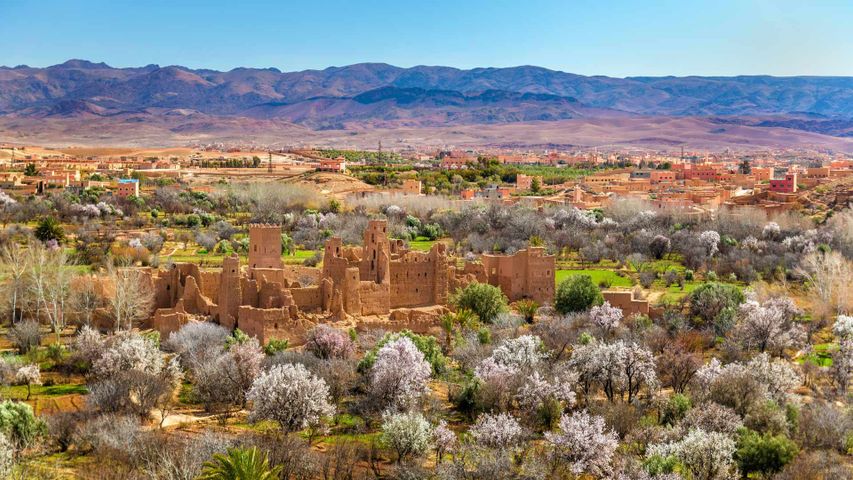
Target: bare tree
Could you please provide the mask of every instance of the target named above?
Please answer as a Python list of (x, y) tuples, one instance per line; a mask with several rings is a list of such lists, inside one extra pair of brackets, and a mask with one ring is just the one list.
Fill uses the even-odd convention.
[(0, 260), (4, 274), (7, 280), (6, 285), (7, 299), (10, 310), (10, 323), (14, 324), (22, 319), (22, 315), (23, 305), (27, 302), (25, 297), (28, 292), (27, 283), (28, 262), (29, 258), (25, 250), (17, 242), (4, 247)]
[(91, 326), (94, 316), (96, 310), (105, 306), (105, 300), (97, 287), (98, 282), (97, 278), (89, 275), (82, 275), (73, 279), (71, 289), (70, 305), (77, 323), (82, 326)]
[(36, 302), (36, 315), (38, 319), (42, 315), (47, 319), (59, 342), (59, 335), (66, 326), (65, 308), (70, 296), (71, 273), (68, 268), (69, 262), (68, 257), (62, 249), (50, 250), (39, 245), (33, 245), (29, 251), (29, 266), (30, 288)]
[(107, 300), (111, 316), (116, 330), (130, 330), (136, 324), (149, 317), (153, 308), (154, 303), (153, 290), (146, 283), (142, 272), (131, 268), (119, 268), (111, 267), (108, 272), (108, 277), (113, 289)]
[(821, 314), (828, 316), (841, 312), (848, 311), (853, 305), (853, 297), (846, 294), (848, 288), (853, 279), (853, 262), (843, 257), (841, 253), (834, 251), (825, 252), (817, 251), (805, 256), (797, 272), (807, 279), (813, 293), (815, 309)]

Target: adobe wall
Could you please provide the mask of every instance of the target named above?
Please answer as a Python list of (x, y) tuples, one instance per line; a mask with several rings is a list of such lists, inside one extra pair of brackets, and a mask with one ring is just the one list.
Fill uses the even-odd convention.
[(486, 283), (499, 287), (511, 302), (526, 298), (531, 298), (542, 304), (553, 302), (555, 286), (554, 279), (556, 265), (554, 256), (545, 254), (544, 249), (540, 247), (532, 247), (525, 250), (521, 250), (512, 256), (502, 255), (482, 255), (481, 259)]
[(281, 225), (253, 224), (249, 226), (249, 237), (250, 247), (248, 257), (248, 265), (250, 269), (261, 268), (273, 268), (280, 269), (284, 266), (281, 257), (282, 253), (281, 236)]
[(285, 308), (275, 308), (265, 309), (248, 306), (241, 306), (239, 310), (237, 327), (249, 336), (257, 338), (260, 344), (264, 345), (272, 339), (287, 339), (292, 342), (299, 342), (306, 333), (305, 324), (291, 317), (289, 309)]
[[(408, 252), (397, 260), (390, 262), (390, 308), (425, 306), (446, 303), (447, 293), (447, 269), (446, 260), (434, 250), (428, 253), (416, 252)], [(434, 249), (439, 248), (435, 244)]]
[(298, 307), (300, 311), (312, 311), (323, 310), (324, 303), (323, 300), (323, 288), (321, 284), (317, 286), (314, 286), (298, 288), (291, 288), (290, 290), (293, 300)]
[(637, 314), (649, 315), (650, 309), (649, 301), (645, 299), (635, 299), (633, 291), (610, 290), (601, 292), (605, 300), (613, 306), (620, 308), (623, 312), (624, 317), (628, 317)]

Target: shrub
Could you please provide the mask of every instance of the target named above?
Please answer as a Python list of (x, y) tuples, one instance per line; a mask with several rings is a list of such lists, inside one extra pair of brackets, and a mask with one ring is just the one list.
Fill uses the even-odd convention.
[(667, 400), (662, 409), (661, 416), (661, 423), (671, 425), (673, 425), (682, 419), (692, 406), (689, 398), (682, 394), (675, 394)]
[(709, 282), (697, 287), (690, 295), (690, 311), (692, 316), (699, 319), (702, 326), (721, 325), (733, 322), (738, 306), (745, 300), (743, 293), (735, 286), (713, 282)]
[(40, 436), (46, 433), (46, 424), (35, 416), (32, 408), (27, 404), (19, 402), (7, 401), (0, 403), (0, 432), (6, 436), (17, 451), (32, 446)]
[(285, 339), (271, 339), (264, 348), (264, 353), (269, 356), (275, 355), (276, 353), (284, 351), (289, 347), (289, 340)]
[(515, 308), (525, 319), (526, 323), (533, 323), (535, 315), (540, 305), (535, 301), (531, 299), (523, 299), (515, 302)]
[(266, 480), (271, 480), (279, 478), (282, 466), (272, 467), (265, 453), (255, 446), (251, 448), (230, 448), (226, 454), (219, 453), (214, 455), (212, 459), (204, 464), (202, 474), (197, 478), (201, 480), (247, 479)]
[(459, 309), (467, 309), (475, 313), (483, 322), (492, 323), (499, 313), (506, 311), (507, 307), (507, 298), (498, 287), (487, 284), (474, 282), (468, 285), (456, 293), (453, 299), (454, 305)]
[(735, 457), (742, 474), (747, 475), (754, 473), (768, 474), (778, 472), (797, 455), (798, 449), (795, 443), (786, 437), (781, 435), (759, 434), (753, 431), (746, 431), (739, 440)]
[(558, 312), (563, 314), (584, 311), (595, 305), (601, 305), (604, 301), (603, 297), (599, 289), (593, 282), (591, 277), (587, 275), (571, 275), (561, 282), (557, 289), (555, 297), (555, 307)]

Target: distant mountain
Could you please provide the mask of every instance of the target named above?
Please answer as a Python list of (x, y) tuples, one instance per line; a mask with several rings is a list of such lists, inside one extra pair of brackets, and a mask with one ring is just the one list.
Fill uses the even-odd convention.
[(850, 138), (853, 119), (853, 77), (782, 77), (760, 76), (716, 77), (640, 77), (618, 78), (578, 75), (531, 66), (464, 69), (437, 66), (397, 67), (377, 62), (284, 73), (276, 69), (238, 68), (227, 72), (172, 66), (149, 65), (131, 68), (113, 68), (106, 64), (74, 59), (48, 68), (0, 67), (0, 115), (7, 123), (27, 119), (113, 118), (121, 122), (133, 117), (138, 123), (204, 116), (204, 125), (235, 125), (233, 119), (240, 118), (304, 127), (317, 131), (369, 128), (436, 127), (459, 125), (489, 125), (586, 119), (638, 117), (703, 117), (714, 123), (799, 130)]
[[(544, 95), (542, 97), (528, 96), (524, 100), (549, 102), (554, 97), (572, 98), (586, 107), (615, 110), (642, 115), (749, 115), (806, 114), (853, 117), (853, 77), (781, 77), (759, 76), (722, 77), (634, 77), (621, 79), (597, 76), (589, 77), (529, 66), (462, 70), (453, 68), (424, 66), (401, 68), (383, 64), (360, 64), (316, 70), (283, 73), (275, 69), (240, 68), (224, 72), (152, 65), (138, 68), (115, 68), (83, 60), (70, 60), (65, 63), (45, 68), (19, 67), (0, 67), (0, 111), (7, 113), (66, 100), (84, 100), (106, 108), (138, 109), (151, 107), (195, 109), (209, 114), (237, 114), (249, 108), (275, 102), (291, 104), (321, 97), (354, 98), (374, 91), (373, 95), (396, 94), (400, 99), (424, 90), (433, 95), (480, 95), (489, 91)], [(509, 99), (504, 95), (498, 95), (501, 102)]]

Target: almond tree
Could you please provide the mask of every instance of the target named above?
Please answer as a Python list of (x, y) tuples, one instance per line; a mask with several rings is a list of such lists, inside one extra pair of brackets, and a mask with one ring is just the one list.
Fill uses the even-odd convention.
[(429, 363), (425, 360), (423, 355), (409, 338), (402, 336), (395, 340), (387, 343), (377, 352), (377, 358), (370, 372), (370, 392), (383, 407), (389, 407), (402, 410), (407, 409), (427, 391), (427, 381), (430, 377), (432, 369)]
[(559, 424), (559, 432), (546, 432), (545, 439), (552, 447), (552, 470), (556, 471), (562, 465), (567, 465), (572, 474), (579, 476), (584, 475), (590, 475), (597, 478), (608, 476), (612, 471), (612, 459), (618, 444), (618, 438), (615, 432), (606, 429), (603, 417), (589, 415), (585, 410), (569, 415), (562, 415)]
[(469, 432), (477, 445), (482, 447), (500, 450), (507, 450), (518, 446), (523, 440), (523, 430), (517, 419), (511, 415), (505, 413), (495, 414), (491, 414), (486, 413), (480, 415), (474, 424), (470, 427)]
[(382, 437), (383, 442), (395, 450), (397, 454), (397, 463), (401, 463), (405, 459), (412, 456), (418, 457), (423, 455), (430, 449), (432, 437), (432, 427), (420, 412), (413, 412), (399, 413), (389, 412), (383, 415)]
[(726, 434), (699, 430), (692, 430), (685, 437), (678, 441), (666, 444), (652, 445), (648, 447), (648, 456), (675, 457), (689, 472), (694, 480), (721, 480), (731, 478), (735, 469), (733, 459), (736, 448), (735, 441)]
[(602, 305), (594, 306), (590, 309), (589, 315), (592, 322), (595, 325), (602, 331), (605, 337), (610, 336), (616, 328), (618, 328), (623, 316), (622, 309), (612, 306), (609, 302), (605, 301)]
[(329, 400), (329, 389), (325, 382), (312, 374), (301, 364), (276, 365), (256, 378), (247, 395), (248, 400), (252, 402), (251, 421), (257, 421), (266, 419), (276, 421), (283, 432), (288, 433), (321, 425), (322, 419), (334, 415), (335, 409)]
[(741, 343), (746, 349), (756, 349), (760, 352), (768, 351), (779, 356), (784, 349), (800, 345), (805, 339), (805, 331), (793, 321), (801, 313), (789, 297), (780, 297), (772, 298), (761, 304), (753, 297), (744, 302), (739, 308), (740, 321), (731, 332), (733, 337)]

